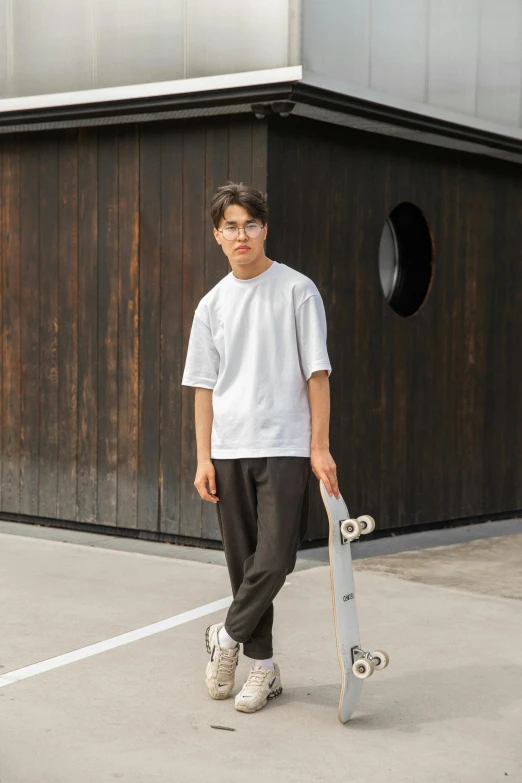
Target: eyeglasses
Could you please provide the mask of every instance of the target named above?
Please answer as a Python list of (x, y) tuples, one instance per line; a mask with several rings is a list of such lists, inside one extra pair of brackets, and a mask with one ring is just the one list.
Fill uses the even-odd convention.
[(253, 222), (246, 224), (244, 228), (233, 226), (227, 226), (222, 229), (217, 229), (227, 241), (234, 241), (238, 236), (240, 230), (244, 230), (245, 234), (248, 238), (256, 238), (261, 234), (263, 226)]

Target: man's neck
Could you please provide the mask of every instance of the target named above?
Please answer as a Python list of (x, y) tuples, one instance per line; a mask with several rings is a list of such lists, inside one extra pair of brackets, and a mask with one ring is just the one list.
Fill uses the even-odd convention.
[[(238, 279), (247, 280), (258, 276), (267, 270), (274, 262), (265, 256), (264, 256), (259, 260), (242, 268), (240, 265), (236, 265), (236, 270), (233, 269), (233, 275)], [(240, 274), (235, 274), (237, 270)]]

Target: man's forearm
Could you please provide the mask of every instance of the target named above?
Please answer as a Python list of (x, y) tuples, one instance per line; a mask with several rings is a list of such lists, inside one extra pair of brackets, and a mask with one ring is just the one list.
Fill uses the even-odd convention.
[(212, 400), (213, 390), (200, 387), (197, 387), (195, 393), (195, 424), (197, 447), (197, 461), (210, 460), (211, 456), (211, 435), (213, 419), (213, 407)]
[(311, 443), (311, 450), (329, 449), (330, 394), (329, 381), (328, 374), (326, 370), (314, 372), (308, 381), (308, 386), (312, 428)]

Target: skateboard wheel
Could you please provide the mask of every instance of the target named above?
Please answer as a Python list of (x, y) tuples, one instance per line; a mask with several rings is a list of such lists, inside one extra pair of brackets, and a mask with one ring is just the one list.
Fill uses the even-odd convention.
[(353, 674), (359, 679), (366, 679), (372, 675), (374, 671), (374, 664), (368, 659), (364, 658), (360, 658), (355, 661), (352, 667)]
[(361, 531), (363, 535), (371, 533), (375, 530), (375, 521), (372, 516), (366, 515), (361, 516), (357, 517), (357, 521), (358, 521), (361, 527)]
[(352, 541), (357, 538), (361, 535), (361, 527), (357, 519), (347, 519), (342, 522), (341, 527), (341, 534), (346, 541)]
[(387, 667), (389, 663), (389, 656), (385, 651), (377, 650), (371, 653), (372, 658), (372, 662), (376, 670), (381, 670)]

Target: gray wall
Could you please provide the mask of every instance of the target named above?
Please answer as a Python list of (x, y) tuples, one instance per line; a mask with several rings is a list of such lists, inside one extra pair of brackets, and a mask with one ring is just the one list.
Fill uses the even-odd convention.
[(295, 64), (297, 53), (292, 49), (296, 36), (290, 36), (295, 0), (227, 0), (226, 4), (208, 0), (0, 0), (0, 98), (6, 98), (155, 82), (283, 67)]
[(350, 93), (350, 87), (360, 87), (417, 103), (445, 109), (508, 126), (522, 126), (522, 0), (303, 0), (304, 21), (303, 36), (303, 65), (306, 71), (327, 76), (345, 83), (345, 92)]

